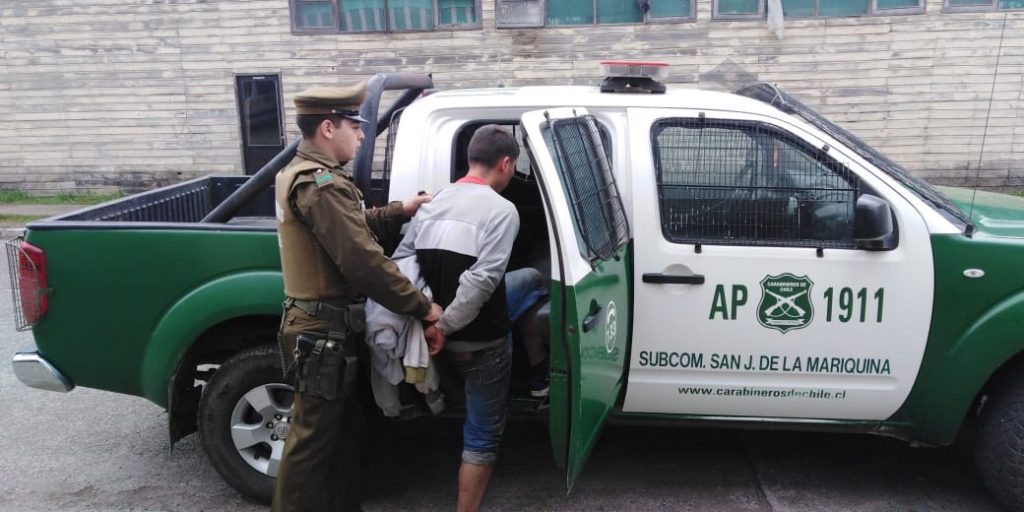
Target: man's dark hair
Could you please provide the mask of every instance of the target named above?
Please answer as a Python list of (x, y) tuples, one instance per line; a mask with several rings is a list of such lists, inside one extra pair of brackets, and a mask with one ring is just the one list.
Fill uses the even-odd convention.
[(468, 146), (468, 159), (471, 164), (478, 164), (488, 167), (493, 167), (502, 158), (507, 156), (515, 160), (519, 157), (519, 146), (513, 134), (506, 128), (493, 124), (488, 124), (477, 129), (471, 139)]
[(343, 117), (331, 114), (301, 114), (296, 116), (296, 122), (304, 138), (308, 139), (312, 139), (315, 135), (318, 126), (325, 120), (331, 120), (335, 127), (339, 126)]

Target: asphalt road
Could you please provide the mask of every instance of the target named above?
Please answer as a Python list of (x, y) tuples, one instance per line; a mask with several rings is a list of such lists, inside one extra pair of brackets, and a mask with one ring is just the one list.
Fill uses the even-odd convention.
[[(485, 508), (506, 511), (529, 510), (645, 511), (650, 510), (716, 511), (999, 511), (981, 487), (963, 448), (914, 448), (895, 440), (865, 436), (613, 426), (606, 429), (573, 493), (566, 495), (561, 473), (553, 465), (543, 423), (519, 420), (510, 424)], [(98, 510), (257, 511), (267, 507), (246, 501), (224, 483), (208, 463), (195, 435), (168, 449), (165, 412), (144, 399), (87, 389), (61, 394), (30, 389), (20, 384), (11, 372), (10, 354), (32, 346), (31, 334), (14, 332), (7, 275), (3, 271), (0, 307), (0, 511)], [(397, 432), (376, 432), (368, 442), (366, 511), (454, 509), (455, 481), (459, 452), (459, 423), (450, 419), (405, 426)]]

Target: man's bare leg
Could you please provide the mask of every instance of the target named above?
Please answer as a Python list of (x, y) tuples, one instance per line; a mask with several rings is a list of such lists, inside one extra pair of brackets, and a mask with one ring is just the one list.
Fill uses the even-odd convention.
[(493, 466), (474, 464), (466, 462), (462, 462), (459, 469), (458, 484), (459, 488), (457, 510), (459, 512), (475, 512), (479, 510), (489, 480), (493, 470)]

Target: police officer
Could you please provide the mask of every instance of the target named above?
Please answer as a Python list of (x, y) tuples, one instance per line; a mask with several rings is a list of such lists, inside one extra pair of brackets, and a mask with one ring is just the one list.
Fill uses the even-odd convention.
[(364, 319), (360, 297), (369, 297), (396, 313), (409, 314), (429, 322), (438, 320), (442, 309), (428, 300), (385, 255), (377, 239), (398, 237), (398, 228), (431, 196), (421, 196), (406, 202), (391, 202), (387, 207), (363, 210), (363, 197), (342, 165), (353, 159), (364, 137), (360, 124), (366, 121), (357, 112), (365, 96), (365, 83), (339, 88), (313, 87), (294, 97), (302, 137), (295, 159), (276, 176), (276, 210), (286, 298), (279, 340), (286, 372), (295, 376), (294, 414), (279, 468), (272, 508), (276, 511), (359, 510), (359, 449), (363, 418), (355, 389), (356, 345), (361, 342)]

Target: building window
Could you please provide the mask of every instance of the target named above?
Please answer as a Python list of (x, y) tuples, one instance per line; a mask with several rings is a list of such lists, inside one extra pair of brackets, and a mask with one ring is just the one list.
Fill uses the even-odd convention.
[(945, 5), (945, 10), (950, 11), (981, 11), (1004, 10), (1024, 10), (1024, 0), (946, 0)]
[(868, 14), (869, 0), (782, 0), (784, 16), (789, 17), (841, 16), (850, 16)]
[(924, 12), (923, 0), (782, 0), (783, 9), (785, 17), (832, 17), (903, 14), (916, 14)]
[(714, 17), (717, 19), (758, 19), (763, 18), (765, 11), (765, 0), (715, 0), (714, 5)]
[(292, 22), (294, 30), (310, 32), (317, 31), (333, 31), (335, 24), (335, 12), (333, 2), (298, 0), (294, 0), (292, 4)]
[(693, 0), (500, 0), (496, 0), (496, 10), (497, 26), (503, 28), (636, 23), (651, 23), (693, 19)]
[[(918, 14), (924, 12), (923, 0), (782, 0), (784, 16), (791, 17), (861, 16), (871, 15)], [(765, 0), (714, 0), (714, 18), (723, 20), (738, 19), (763, 19), (766, 11)], [(1010, 0), (1023, 3), (1024, 0)]]
[(910, 13), (911, 14), (917, 14), (925, 12), (922, 0), (872, 0), (872, 6), (874, 14), (881, 15)]
[(444, 29), (480, 28), (480, 0), (291, 0), (293, 31), (300, 33), (338, 33), (424, 31)]

